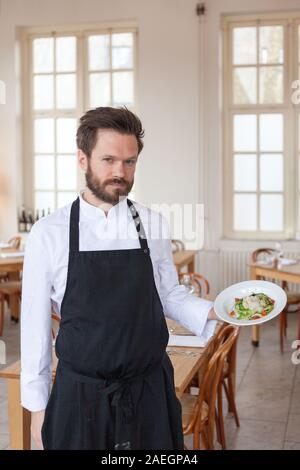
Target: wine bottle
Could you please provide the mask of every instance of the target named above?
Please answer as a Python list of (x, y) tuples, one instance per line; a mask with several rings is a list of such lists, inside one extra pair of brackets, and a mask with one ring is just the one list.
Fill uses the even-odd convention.
[(21, 232), (21, 233), (26, 231), (26, 222), (27, 222), (26, 218), (26, 214), (24, 204), (21, 209), (21, 212), (19, 218), (19, 232)]
[(28, 211), (28, 214), (26, 226), (26, 231), (29, 232), (30, 232), (31, 229), (34, 223), (33, 217), (32, 215), (32, 211)]

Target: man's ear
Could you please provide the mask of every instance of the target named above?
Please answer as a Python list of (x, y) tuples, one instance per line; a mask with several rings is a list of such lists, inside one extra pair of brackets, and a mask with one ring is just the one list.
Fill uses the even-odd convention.
[(77, 151), (77, 157), (79, 165), (84, 172), (86, 173), (88, 165), (88, 159), (87, 155), (81, 150), (79, 148)]

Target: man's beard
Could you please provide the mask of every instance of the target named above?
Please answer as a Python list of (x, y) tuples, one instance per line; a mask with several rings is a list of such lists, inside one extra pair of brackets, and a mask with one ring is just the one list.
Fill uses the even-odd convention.
[[(120, 202), (120, 200), (127, 196), (131, 190), (134, 183), (134, 178), (130, 183), (122, 178), (112, 178), (102, 182), (94, 175), (91, 168), (90, 163), (88, 163), (87, 171), (85, 175), (86, 179), (86, 184), (87, 186), (95, 197), (104, 202), (114, 205)], [(122, 187), (118, 187), (112, 188), (111, 192), (106, 191), (106, 186), (113, 183), (120, 183), (124, 185)]]

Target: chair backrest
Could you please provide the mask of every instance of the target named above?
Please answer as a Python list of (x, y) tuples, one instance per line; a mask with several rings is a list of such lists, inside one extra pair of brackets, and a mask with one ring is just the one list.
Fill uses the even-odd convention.
[(52, 339), (54, 340), (56, 338), (59, 327), (59, 326), (61, 319), (59, 316), (53, 313), (51, 314), (52, 322)]
[(225, 359), (225, 363), (227, 364), (227, 374), (229, 374), (233, 373), (236, 369), (237, 342), (240, 331), (240, 327), (236, 326), (233, 326), (229, 329), (227, 325), (224, 328), (220, 330), (214, 339), (215, 343), (215, 347), (216, 349), (220, 347), (223, 342), (232, 334), (232, 327), (236, 330), (235, 340), (229, 352)]
[(276, 255), (276, 250), (271, 248), (261, 248), (257, 249), (251, 253), (251, 262), (255, 263), (261, 258), (263, 259), (267, 257), (274, 256)]
[(199, 274), (193, 273), (181, 273), (180, 271), (179, 276), (179, 283), (186, 286), (187, 288), (191, 290), (191, 292), (200, 297), (204, 297), (208, 295), (210, 290), (210, 288), (209, 283), (205, 277)]
[[(260, 259), (258, 258), (265, 259), (268, 257), (275, 257), (277, 253), (278, 252), (274, 249), (270, 248), (259, 248), (251, 253), (251, 263), (255, 263)], [(281, 281), (280, 285), (284, 290), (288, 291), (288, 285), (287, 281)], [(264, 277), (260, 277), (260, 279), (265, 279)]]
[(179, 251), (185, 250), (185, 246), (183, 242), (181, 240), (173, 239), (171, 240), (172, 250), (173, 253)]
[(231, 349), (236, 341), (239, 329), (232, 325), (227, 325), (226, 327), (222, 328), (216, 338), (215, 345), (215, 350), (210, 359), (200, 384), (200, 388), (196, 404), (190, 422), (188, 426), (189, 432), (193, 431), (195, 433), (199, 432), (201, 425), (201, 411), (204, 403), (206, 403), (208, 407), (208, 425), (214, 426), (215, 418), (215, 407), (218, 388), (222, 377), (222, 373), (226, 359), (230, 353)]
[(15, 236), (11, 238), (8, 242), (12, 248), (19, 249), (20, 249), (21, 241), (21, 236)]

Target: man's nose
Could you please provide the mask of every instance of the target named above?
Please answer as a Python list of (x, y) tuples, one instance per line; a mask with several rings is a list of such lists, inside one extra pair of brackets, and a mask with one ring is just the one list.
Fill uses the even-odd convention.
[(124, 167), (123, 162), (116, 162), (113, 167), (113, 177), (119, 177), (119, 178), (123, 177), (125, 173), (124, 171)]

